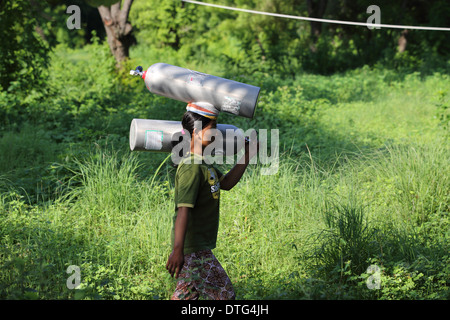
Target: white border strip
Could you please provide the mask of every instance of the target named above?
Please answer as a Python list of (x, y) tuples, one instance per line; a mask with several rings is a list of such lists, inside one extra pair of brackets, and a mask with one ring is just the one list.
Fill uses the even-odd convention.
[(409, 26), (401, 25), (377, 24), (359, 22), (345, 21), (325, 19), (314, 18), (281, 14), (260, 11), (245, 9), (213, 4), (203, 2), (187, 0), (181, 0), (181, 1), (194, 4), (212, 7), (224, 9), (229, 10), (238, 11), (256, 14), (272, 16), (276, 17), (293, 19), (310, 21), (340, 24), (352, 25), (369, 27), (374, 28), (389, 28), (406, 29), (423, 30), (446, 31), (450, 31), (450, 28), (438, 27)]

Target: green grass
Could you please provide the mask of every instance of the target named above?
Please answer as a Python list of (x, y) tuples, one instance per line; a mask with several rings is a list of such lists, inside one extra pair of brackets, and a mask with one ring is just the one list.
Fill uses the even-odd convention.
[[(230, 276), (239, 299), (448, 299), (450, 181), (448, 166), (450, 155), (448, 128), (441, 120), (450, 96), (448, 75), (436, 74), (422, 78), (417, 74), (400, 76), (391, 71), (362, 69), (329, 77), (304, 74), (295, 79), (255, 78), (263, 87), (260, 104), (253, 120), (223, 115), (220, 121), (244, 128), (280, 129), (280, 167), (275, 175), (261, 175), (261, 164), (250, 166), (239, 184), (233, 190), (221, 192), (221, 217), (217, 248), (213, 251)], [(166, 118), (182, 116), (181, 106), (139, 90), (131, 84), (131, 88), (119, 93), (112, 91), (107, 98), (92, 96), (88, 102), (91, 109), (101, 104), (103, 111), (89, 117), (72, 109), (62, 109), (54, 115), (64, 115), (70, 110), (73, 117), (4, 130), (0, 136), (0, 298), (5, 299), (169, 299), (176, 284), (164, 268), (170, 251), (170, 233), (173, 211), (173, 180), (175, 171), (164, 153), (129, 153), (126, 136), (130, 117)], [(66, 288), (67, 268), (76, 264), (81, 269), (81, 287), (75, 291)], [(367, 267), (377, 265), (381, 271), (381, 289), (372, 291), (367, 288)], [(77, 106), (75, 87), (71, 97), (48, 97), (47, 103), (57, 109), (65, 101)], [(105, 83), (104, 91), (112, 90), (106, 73), (99, 85)]]

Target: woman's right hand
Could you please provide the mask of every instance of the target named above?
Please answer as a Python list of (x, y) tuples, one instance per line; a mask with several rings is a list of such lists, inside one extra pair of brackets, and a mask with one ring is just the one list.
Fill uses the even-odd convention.
[(189, 212), (191, 208), (182, 206), (178, 208), (177, 218), (175, 222), (174, 235), (174, 243), (173, 250), (168, 259), (166, 266), (166, 268), (173, 278), (174, 273), (176, 274), (175, 278), (177, 278), (184, 264), (184, 241), (187, 228)]
[(184, 255), (182, 251), (174, 249), (170, 255), (167, 262), (166, 267), (166, 268), (173, 278), (174, 272), (175, 274), (175, 278), (178, 278), (178, 276), (184, 264)]

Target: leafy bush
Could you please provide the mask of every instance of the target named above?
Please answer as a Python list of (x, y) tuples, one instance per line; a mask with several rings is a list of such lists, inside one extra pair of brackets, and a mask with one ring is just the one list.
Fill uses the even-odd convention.
[(0, 34), (2, 39), (9, 39), (2, 44), (2, 50), (0, 50), (0, 90), (10, 92), (24, 98), (29, 94), (39, 90), (40, 87), (45, 85), (46, 75), (46, 69), (49, 63), (49, 47), (41, 37), (35, 30), (36, 22), (36, 13), (29, 1), (19, 0), (15, 1), (7, 0), (0, 3)]

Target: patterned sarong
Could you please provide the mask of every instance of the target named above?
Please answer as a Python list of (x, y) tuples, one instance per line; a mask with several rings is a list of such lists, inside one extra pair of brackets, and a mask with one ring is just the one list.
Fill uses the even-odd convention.
[(198, 300), (199, 296), (203, 298), (215, 300), (235, 300), (235, 294), (230, 279), (219, 262), (213, 254), (211, 250), (202, 250), (184, 256), (185, 261), (182, 269), (180, 273), (175, 291), (171, 300)]

